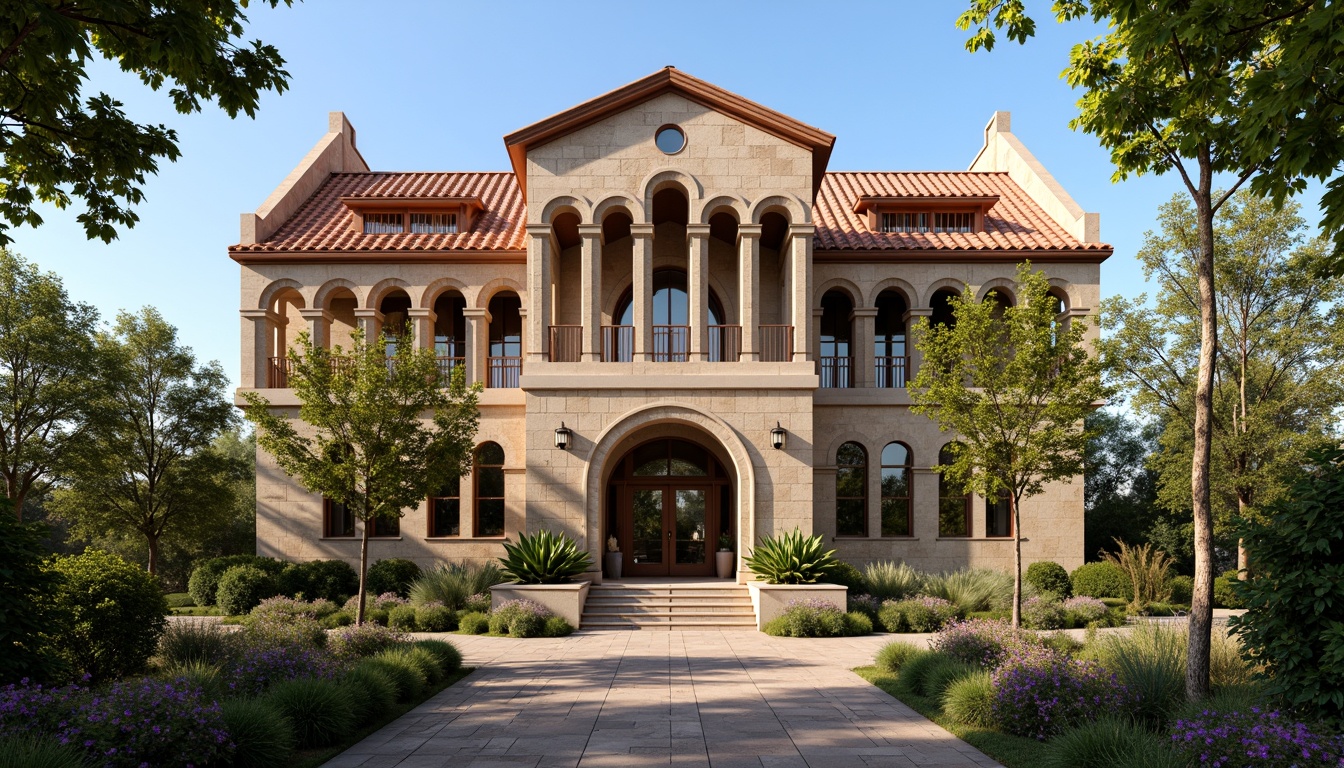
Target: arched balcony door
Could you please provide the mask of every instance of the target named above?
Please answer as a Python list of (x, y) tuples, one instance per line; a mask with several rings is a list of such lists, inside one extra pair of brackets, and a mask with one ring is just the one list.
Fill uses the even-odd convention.
[[(657, 362), (683, 362), (689, 359), (690, 324), (687, 273), (679, 269), (662, 269), (654, 272), (651, 311), (652, 333), (652, 359)], [(633, 333), (626, 333), (613, 340), (610, 345), (604, 338), (604, 359), (625, 362), (633, 359)], [(616, 307), (617, 328), (633, 329), (633, 291), (628, 289)], [(726, 359), (736, 359), (737, 350), (725, 350), (726, 342), (715, 343), (720, 337), (711, 333), (710, 359), (717, 362)], [(711, 294), (709, 304), (709, 326), (720, 328), (724, 314), (716, 297)], [(731, 352), (732, 358), (725, 357), (726, 352)]]

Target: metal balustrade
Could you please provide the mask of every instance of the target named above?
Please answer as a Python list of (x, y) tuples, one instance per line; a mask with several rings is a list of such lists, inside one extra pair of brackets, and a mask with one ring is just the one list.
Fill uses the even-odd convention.
[(757, 344), (760, 362), (787, 362), (792, 360), (793, 352), (793, 325), (760, 325)]
[(549, 360), (553, 362), (579, 362), (582, 358), (582, 347), (583, 325), (554, 325), (549, 327), (550, 335)]
[(910, 370), (910, 360), (908, 356), (877, 356), (875, 360), (875, 377), (874, 386), (881, 388), (904, 388), (907, 384), (908, 377)]
[(709, 358), (710, 362), (735, 362), (739, 360), (741, 352), (741, 325), (708, 325)]
[(633, 358), (633, 347), (634, 327), (629, 325), (604, 325), (601, 329), (602, 357), (603, 362), (631, 362)]
[(819, 357), (820, 384), (821, 388), (850, 388), (854, 385), (851, 377), (853, 357)]
[(653, 333), (653, 343), (652, 358), (654, 362), (686, 362), (689, 358), (689, 337), (690, 327), (685, 325), (654, 325), (652, 329)]
[(489, 356), (487, 360), (487, 373), (485, 386), (489, 388), (518, 388), (522, 367), (522, 356)]

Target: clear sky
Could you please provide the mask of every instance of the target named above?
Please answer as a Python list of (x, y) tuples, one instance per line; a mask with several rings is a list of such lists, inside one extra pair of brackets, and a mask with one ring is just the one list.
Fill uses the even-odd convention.
[[(94, 67), (89, 85), (121, 99), (132, 118), (177, 128), (183, 157), (147, 181), (139, 224), (110, 245), (86, 240), (75, 218), (81, 209), (43, 210), (44, 226), (13, 231), (16, 251), (63, 278), (73, 298), (96, 305), (106, 318), (149, 304), (158, 307), (203, 360), (218, 359), (237, 382), (239, 366), (239, 267), (227, 257), (227, 246), (238, 241), (239, 213), (255, 210), (325, 132), (328, 111), (343, 110), (357, 130), (358, 146), (373, 170), (509, 170), (502, 135), (669, 65), (837, 135), (830, 170), (964, 170), (981, 146), (984, 126), (994, 110), (1012, 111), (1014, 132), (1086, 211), (1100, 212), (1102, 236), (1116, 251), (1102, 269), (1102, 295), (1136, 295), (1146, 289), (1134, 255), (1160, 204), (1182, 188), (1176, 175), (1111, 182), (1113, 167), (1093, 137), (1068, 129), (1078, 95), (1059, 78), (1072, 44), (1100, 31), (1084, 23), (1056, 25), (1039, 2), (1038, 36), (1024, 47), (1001, 40), (994, 53), (968, 54), (954, 22), (963, 0), (905, 0), (867, 3), (811, 2), (552, 3), (314, 0), (277, 10), (253, 2), (248, 37), (278, 46), (292, 76), (289, 92), (264, 96), (257, 119), (230, 120), (216, 108), (190, 117), (175, 113), (165, 93), (153, 93), (109, 63)], [(1303, 205), (1309, 222), (1315, 225), (1318, 191)]]

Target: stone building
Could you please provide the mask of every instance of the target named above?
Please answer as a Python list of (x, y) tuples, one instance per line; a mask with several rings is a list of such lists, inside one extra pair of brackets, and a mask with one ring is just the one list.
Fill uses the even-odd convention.
[[(800, 529), (822, 534), (846, 561), (893, 559), (931, 570), (970, 566), (1011, 567), (1013, 547), (1005, 504), (960, 495), (930, 469), (951, 437), (910, 411), (905, 383), (921, 363), (906, 334), (915, 318), (942, 319), (948, 296), (967, 290), (1012, 302), (1014, 267), (1025, 259), (1047, 271), (1066, 315), (1086, 316), (1099, 304), (1099, 265), (1113, 250), (1099, 241), (1099, 216), (1082, 210), (1010, 131), (1009, 113), (995, 112), (968, 170), (943, 172), (827, 171), (834, 136), (670, 67), (503, 137), (512, 169), (504, 172), (378, 172), (368, 169), (346, 117), (333, 112), (327, 134), (256, 212), (242, 215), (241, 242), (228, 250), (241, 267), (242, 391), (257, 390), (282, 410), (296, 407), (283, 355), (301, 329), (326, 345), (345, 344), (353, 329), (411, 328), (403, 342), (436, 349), (443, 370), (463, 365), (468, 381), (483, 382), (479, 446), (471, 476), (444, 479), (439, 494), (372, 533), (371, 558), (408, 557), (422, 563), (495, 558), (505, 538), (545, 528), (568, 533), (599, 557), (611, 535), (620, 542), (626, 575), (709, 575), (721, 534), (741, 553), (760, 536)], [(258, 551), (287, 559), (358, 558), (357, 524), (338, 506), (307, 492), (260, 452), (257, 488)], [(1077, 477), (1023, 504), (1024, 556), (1074, 567), (1083, 561), (1083, 486)], [(556, 447), (562, 424), (569, 444)]]

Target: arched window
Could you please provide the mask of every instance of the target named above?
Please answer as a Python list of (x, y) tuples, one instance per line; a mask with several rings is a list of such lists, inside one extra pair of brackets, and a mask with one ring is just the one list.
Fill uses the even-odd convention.
[(427, 536), (432, 537), (455, 537), (461, 535), (460, 486), (460, 477), (454, 476), (445, 481), (439, 489), (428, 500), (428, 527)]
[(853, 303), (848, 295), (839, 291), (828, 291), (822, 298), (822, 314), (820, 328), (820, 386), (827, 388), (847, 388), (852, 386), (852, 370), (853, 352), (851, 347)]
[(382, 299), (378, 308), (383, 317), (382, 322), (382, 333), (387, 339), (385, 349), (387, 357), (395, 356), (398, 342), (409, 342), (412, 332), (409, 323), (409, 310), (411, 306), (410, 297), (403, 291), (398, 289), (391, 292)]
[(504, 451), (496, 442), (485, 442), (477, 450), (473, 466), (475, 511), (474, 520), (474, 537), (502, 537), (505, 532), (505, 478), (503, 466), (505, 459)]
[(881, 293), (876, 301), (878, 313), (875, 321), (874, 342), (874, 355), (876, 370), (876, 386), (886, 388), (900, 388), (905, 386), (909, 372), (906, 343), (906, 325), (904, 317), (907, 310), (906, 304), (902, 296), (894, 290), (886, 290)]
[(491, 298), (488, 307), (491, 318), (489, 325), (489, 354), (487, 360), (486, 386), (493, 388), (518, 388), (522, 362), (522, 348), (521, 305), (519, 297), (512, 293), (500, 293)]
[(836, 509), (836, 536), (867, 537), (866, 488), (867, 455), (863, 446), (854, 442), (846, 442), (837, 450)]
[(959, 296), (958, 292), (952, 289), (944, 288), (934, 293), (930, 301), (932, 313), (930, 320), (932, 325), (951, 327), (955, 325), (955, 315), (954, 308), (951, 302)]
[[(673, 268), (654, 271), (652, 285), (651, 324), (653, 328), (654, 360), (660, 362), (680, 362), (688, 359), (689, 347), (689, 303), (687, 273), (681, 269)], [(633, 292), (628, 290), (618, 303), (615, 315), (619, 326), (633, 327)], [(711, 291), (708, 310), (708, 326), (721, 326), (725, 315), (717, 298)], [(630, 345), (620, 344), (613, 360), (628, 361), (629, 357), (623, 351)]]
[[(952, 484), (947, 478), (945, 474), (941, 474), (939, 480), (939, 537), (969, 537), (971, 533), (971, 503), (970, 494)], [(950, 442), (942, 448), (939, 454), (939, 465), (949, 465), (955, 462), (956, 458)]]
[(1052, 324), (1052, 333), (1051, 340), (1052, 344), (1059, 344), (1059, 334), (1068, 327), (1067, 308), (1067, 301), (1061, 292), (1057, 289), (1051, 289), (1047, 297), (1053, 311), (1054, 320)]
[(446, 380), (453, 368), (463, 365), (468, 354), (465, 318), (465, 299), (457, 292), (445, 292), (436, 298), (434, 305), (435, 318), (434, 330), (435, 353), (438, 360), (440, 375)]
[(985, 532), (985, 537), (1011, 537), (1013, 533), (1010, 499), (1008, 494), (1004, 491), (995, 502), (985, 498), (986, 523)]
[(329, 498), (324, 498), (324, 538), (353, 538), (355, 534), (355, 517), (344, 503), (338, 502)]
[(903, 537), (912, 535), (911, 451), (901, 442), (891, 442), (884, 447), (881, 457), (881, 521), (883, 537)]

